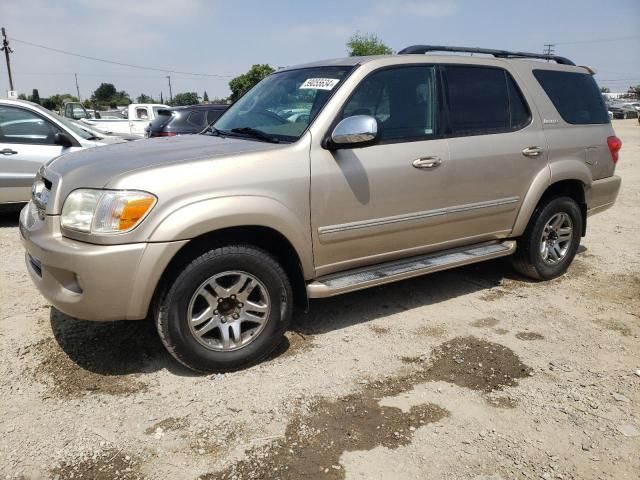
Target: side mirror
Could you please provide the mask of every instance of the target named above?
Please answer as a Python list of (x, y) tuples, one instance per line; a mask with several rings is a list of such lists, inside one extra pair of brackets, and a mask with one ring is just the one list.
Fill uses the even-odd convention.
[(359, 148), (374, 144), (378, 139), (378, 122), (374, 117), (367, 115), (355, 115), (344, 119), (335, 127), (326, 146), (329, 149)]
[(54, 144), (57, 145), (67, 148), (73, 146), (73, 140), (65, 133), (61, 132), (57, 132), (54, 136)]

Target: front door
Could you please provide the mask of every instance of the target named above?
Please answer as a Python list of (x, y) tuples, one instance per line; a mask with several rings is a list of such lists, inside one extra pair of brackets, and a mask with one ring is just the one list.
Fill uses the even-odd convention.
[(30, 198), (31, 186), (36, 173), (42, 164), (62, 153), (63, 147), (54, 144), (54, 134), (60, 130), (50, 122), (29, 110), (18, 107), (4, 105), (0, 107), (0, 203), (17, 202), (27, 202)]
[(313, 142), (311, 153), (311, 217), (316, 269), (320, 275), (330, 272), (420, 253), (427, 247), (449, 240), (449, 236), (442, 226), (446, 219), (447, 193), (451, 177), (447, 140), (441, 138), (437, 68), (433, 66), (415, 65), (383, 69), (373, 72), (361, 82), (343, 108), (338, 120), (354, 115), (372, 115), (379, 121), (380, 141), (374, 146), (330, 151)]

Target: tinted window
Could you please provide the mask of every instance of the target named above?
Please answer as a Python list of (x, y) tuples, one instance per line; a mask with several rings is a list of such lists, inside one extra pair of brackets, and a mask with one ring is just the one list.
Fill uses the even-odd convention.
[(205, 124), (205, 119), (204, 112), (203, 112), (199, 110), (197, 111), (192, 111), (187, 118), (187, 123), (193, 126), (200, 128), (204, 128)]
[(435, 134), (437, 130), (437, 107), (436, 68), (432, 66), (413, 66), (409, 67), (387, 69), (373, 73), (360, 84), (343, 109), (342, 118), (357, 115), (370, 115), (378, 119), (381, 126), (380, 133), (380, 140), (408, 139), (423, 138)]
[(547, 70), (533, 70), (534, 75), (551, 100), (560, 115), (567, 123), (576, 124), (598, 124), (609, 123), (608, 114), (600, 92), (596, 83), (592, 76), (587, 73), (566, 72)]
[(446, 66), (446, 89), (449, 108), (450, 131), (454, 135), (470, 135), (511, 131), (519, 129), (529, 123), (530, 113), (519, 90), (510, 75), (504, 69), (466, 66)]
[(41, 117), (29, 111), (24, 109), (5, 106), (0, 106), (0, 142), (7, 143), (34, 144), (54, 144), (53, 138), (58, 129)]
[(222, 110), (211, 110), (207, 112), (207, 124), (210, 124), (216, 121), (224, 112), (224, 110), (220, 109)]

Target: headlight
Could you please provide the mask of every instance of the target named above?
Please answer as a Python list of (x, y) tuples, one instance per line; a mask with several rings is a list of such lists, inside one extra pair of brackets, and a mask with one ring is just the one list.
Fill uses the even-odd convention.
[(150, 193), (138, 191), (127, 191), (78, 189), (69, 194), (63, 206), (61, 220), (62, 227), (86, 233), (96, 233), (109, 234), (126, 232), (134, 228), (144, 218), (154, 205), (157, 198)]

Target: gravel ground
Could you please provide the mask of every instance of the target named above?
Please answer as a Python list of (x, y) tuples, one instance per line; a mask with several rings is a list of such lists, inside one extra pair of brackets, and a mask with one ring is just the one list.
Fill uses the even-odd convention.
[(299, 314), (285, 344), (269, 361), (247, 370), (225, 375), (195, 376), (176, 364), (164, 351), (151, 324), (147, 322), (88, 323), (76, 321), (52, 310), (32, 285), (25, 271), (14, 211), (0, 217), (0, 478), (183, 479), (389, 479), (393, 478), (484, 479), (636, 479), (640, 477), (640, 235), (640, 127), (635, 119), (613, 124), (624, 143), (618, 170), (624, 184), (616, 207), (589, 220), (589, 232), (572, 267), (564, 277), (547, 283), (531, 283), (515, 276), (505, 262), (495, 261), (313, 303), (309, 315)]

